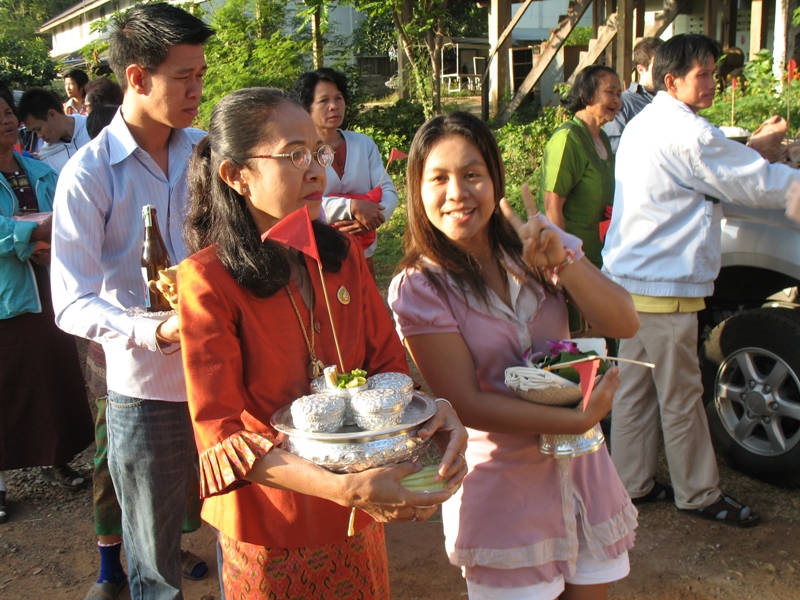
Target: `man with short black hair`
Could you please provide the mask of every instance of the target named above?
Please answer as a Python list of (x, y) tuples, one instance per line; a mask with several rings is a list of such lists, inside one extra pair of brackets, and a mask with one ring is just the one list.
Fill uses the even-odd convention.
[[(620, 368), (621, 384), (614, 399), (611, 444), (612, 459), (634, 503), (673, 501), (684, 514), (744, 528), (759, 523), (760, 514), (719, 491), (719, 475), (702, 398), (703, 390), (697, 352), (698, 312), (705, 307), (704, 297), (712, 294), (721, 263), (721, 201), (762, 208), (785, 208), (791, 184), (800, 184), (800, 173), (784, 165), (771, 164), (745, 145), (726, 139), (719, 129), (696, 113), (712, 104), (716, 90), (715, 65), (720, 51), (716, 41), (700, 34), (676, 35), (658, 49), (653, 68), (656, 98), (625, 127), (616, 157), (614, 206), (603, 254), (604, 271), (632, 295), (640, 320), (640, 329), (633, 338), (620, 340), (619, 357), (656, 364), (654, 371), (624, 362)], [(661, 424), (672, 486), (655, 480)]]
[(605, 125), (604, 129), (609, 138), (612, 151), (616, 154), (622, 133), (627, 123), (652, 101), (656, 92), (653, 80), (653, 62), (657, 51), (663, 42), (660, 38), (652, 37), (644, 37), (639, 40), (634, 47), (633, 54), (633, 60), (638, 77), (638, 82), (631, 82), (629, 89), (624, 91), (621, 96), (622, 105), (614, 120)]
[(59, 174), (67, 162), (77, 151), (91, 139), (86, 129), (86, 117), (78, 114), (66, 115), (60, 100), (52, 91), (34, 87), (24, 93), (18, 106), (19, 117), (26, 127), (45, 142), (39, 151), (38, 157), (52, 167)]
[[(122, 106), (110, 124), (65, 167), (56, 192), (53, 241), (52, 283), (57, 324), (66, 331), (102, 343), (107, 359), (108, 402), (107, 406), (108, 460), (122, 512), (131, 599), (182, 599), (180, 541), (185, 507), (197, 461), (180, 352), (178, 316), (142, 312), (146, 290), (140, 264), (144, 231), (141, 208), (147, 204), (156, 206), (158, 223), (172, 263), (176, 264), (188, 254), (181, 235), (188, 195), (187, 166), (194, 147), (206, 133), (188, 128), (197, 115), (206, 63), (202, 46), (214, 31), (189, 13), (166, 3), (138, 4), (114, 20), (109, 49), (109, 62), (125, 92)], [(102, 589), (97, 597), (110, 597)]]

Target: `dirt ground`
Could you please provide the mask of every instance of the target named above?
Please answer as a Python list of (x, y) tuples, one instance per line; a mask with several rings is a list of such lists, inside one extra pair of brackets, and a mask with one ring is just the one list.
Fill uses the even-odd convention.
[[(746, 477), (720, 464), (722, 489), (762, 512), (762, 523), (753, 529), (738, 529), (680, 515), (674, 505), (642, 506), (636, 544), (630, 553), (632, 569), (629, 577), (611, 586), (609, 597), (615, 600), (703, 600), (712, 598), (770, 600), (800, 599), (800, 491), (777, 488)], [(82, 599), (98, 574), (99, 559), (94, 535), (90, 488), (70, 493), (40, 479), (38, 468), (7, 472), (10, 521), (0, 525), (0, 600)], [(466, 588), (458, 569), (450, 565), (445, 554), (441, 522), (438, 514), (428, 522), (391, 524), (386, 527), (393, 600), (454, 600), (466, 598)], [(183, 546), (208, 561), (211, 573), (203, 581), (183, 581), (186, 600), (219, 600), (213, 533), (206, 526), (184, 538)], [(94, 448), (93, 444), (72, 463), (79, 471), (90, 473)], [(660, 480), (666, 480), (666, 469), (662, 466)]]
[[(650, 600), (665, 599), (698, 600), (710, 598), (776, 600), (800, 598), (800, 491), (775, 488), (741, 475), (722, 466), (723, 489), (761, 510), (763, 521), (757, 528), (743, 530), (684, 517), (671, 505), (653, 505), (642, 507), (636, 545), (631, 552), (632, 575), (611, 587), (610, 598), (621, 600)], [(10, 521), (0, 526), (0, 599), (51, 600), (82, 598), (97, 574), (98, 558), (93, 531), (90, 490), (71, 493), (41, 481), (36, 469), (9, 472)], [(449, 564), (444, 552), (441, 522), (437, 517), (426, 523), (389, 524), (386, 528), (393, 600), (454, 600), (467, 597), (459, 570)], [(185, 597), (192, 600), (219, 599), (213, 535), (205, 526), (198, 532), (185, 536), (183, 546), (207, 560), (213, 572), (203, 581), (185, 581)], [(75, 464), (82, 471), (90, 468), (92, 448), (80, 455)]]

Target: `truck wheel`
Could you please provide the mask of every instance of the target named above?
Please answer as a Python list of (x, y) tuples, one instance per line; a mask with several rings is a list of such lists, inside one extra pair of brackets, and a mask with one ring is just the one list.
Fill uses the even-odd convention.
[(749, 475), (778, 485), (791, 486), (800, 484), (800, 336), (800, 311), (782, 308), (763, 308), (745, 312), (729, 318), (716, 327), (702, 346), (700, 354), (705, 390), (705, 400), (711, 434), (718, 452), (735, 468)]

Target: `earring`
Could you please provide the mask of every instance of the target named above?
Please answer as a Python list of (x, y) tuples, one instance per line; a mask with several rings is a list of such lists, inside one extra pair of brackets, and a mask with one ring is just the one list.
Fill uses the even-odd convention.
[(243, 185), (241, 194), (243, 195), (247, 195), (248, 193), (248, 189), (245, 185), (244, 187)]

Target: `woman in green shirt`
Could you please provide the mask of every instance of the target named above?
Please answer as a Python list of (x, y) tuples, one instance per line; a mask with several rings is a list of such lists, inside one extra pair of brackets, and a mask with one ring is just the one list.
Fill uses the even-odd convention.
[(598, 268), (602, 267), (601, 251), (603, 245), (599, 230), (599, 223), (609, 217), (605, 215), (606, 208), (612, 205), (614, 192), (614, 160), (608, 138), (603, 129), (603, 125), (613, 120), (621, 105), (621, 85), (617, 74), (609, 67), (595, 65), (582, 70), (577, 76), (565, 103), (566, 107), (574, 116), (555, 131), (545, 150), (541, 184), (541, 203), (546, 216), (557, 226), (581, 238), (586, 255)]

